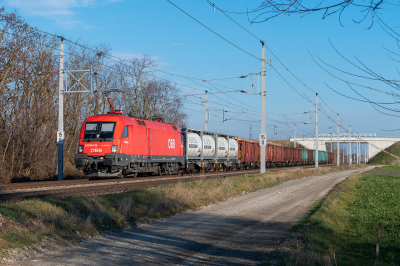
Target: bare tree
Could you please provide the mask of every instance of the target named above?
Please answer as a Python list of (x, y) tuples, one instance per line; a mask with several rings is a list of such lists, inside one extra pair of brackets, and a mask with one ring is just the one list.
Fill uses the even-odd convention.
[[(382, 28), (387, 26), (381, 17), (382, 13), (393, 11), (391, 10), (399, 5), (388, 0), (374, 0), (366, 2), (361, 0), (346, 0), (328, 1), (324, 0), (317, 2), (298, 0), (288, 0), (284, 1), (280, 0), (263, 0), (253, 7), (247, 8), (247, 11), (241, 11), (237, 12), (219, 9), (220, 10), (226, 12), (240, 14), (244, 14), (248, 16), (248, 20), (252, 23), (262, 23), (281, 15), (291, 15), (298, 14), (302, 16), (317, 12), (323, 12), (322, 19), (334, 14), (339, 14), (339, 21), (346, 10), (350, 11), (352, 16), (356, 16), (353, 14), (361, 14), (360, 18), (352, 18), (355, 23), (360, 23), (366, 20), (369, 20), (369, 28), (373, 26), (375, 19), (379, 21)], [(217, 8), (210, 0), (208, 0), (209, 4)]]
[(117, 98), (122, 105), (124, 110), (130, 115), (134, 117), (146, 118), (157, 117), (162, 117), (167, 122), (182, 125), (186, 125), (186, 115), (183, 111), (183, 106), (182, 99), (175, 87), (171, 82), (159, 79), (154, 74), (153, 68), (157, 66), (156, 61), (149, 56), (142, 56), (144, 57), (131, 59), (129, 63), (123, 62), (117, 64), (118, 74), (118, 80), (120, 94), (113, 95)]
[[(326, 82), (324, 83), (329, 89), (343, 97), (369, 104), (378, 112), (387, 115), (395, 117), (400, 117), (400, 110), (395, 107), (400, 103), (400, 79), (390, 79), (385, 77), (364, 64), (362, 61), (356, 58), (355, 62), (349, 59), (342, 54), (334, 47), (333, 47), (336, 52), (344, 61), (347, 64), (353, 68), (353, 72), (345, 71), (326, 62), (319, 57), (314, 57), (310, 52), (310, 55), (316, 64), (333, 78), (345, 84), (345, 89), (335, 89)], [(370, 99), (365, 95), (366, 90), (378, 93), (382, 96), (386, 96), (387, 100), (383, 102)], [(355, 94), (356, 96), (349, 96), (349, 92)]]
[(52, 130), (49, 126), (55, 113), (54, 103), (55, 95), (53, 88), (56, 83), (54, 76), (56, 69), (53, 54), (55, 47), (55, 38), (49, 38), (38, 33), (13, 13), (5, 13), (5, 9), (0, 9), (0, 23), (2, 28), (0, 46), (0, 61), (5, 63), (0, 65), (0, 107), (2, 111), (0, 115), (0, 144), (2, 148), (0, 152), (1, 158), (0, 170), (3, 174), (3, 182), (17, 176), (41, 175), (46, 177), (48, 169), (52, 168), (51, 160), (41, 155), (48, 154), (51, 158), (50, 140), (46, 135)]
[[(4, 8), (0, 8), (0, 69), (0, 173), (0, 182), (6, 183), (13, 179), (18, 180), (48, 179), (56, 176), (57, 164), (57, 148), (55, 135), (58, 113), (58, 74), (59, 64), (58, 57), (59, 39), (40, 33), (25, 22), (13, 12), (7, 13)], [(110, 95), (117, 104), (136, 117), (146, 117), (159, 116), (164, 117), (167, 122), (184, 124), (186, 116), (179, 93), (170, 82), (164, 81), (154, 75), (152, 68), (157, 66), (157, 62), (150, 57), (135, 58), (128, 62), (111, 60), (109, 47), (103, 44), (92, 48), (80, 41), (68, 42), (65, 51), (65, 70), (91, 70), (97, 74), (94, 76), (95, 92), (82, 94), (78, 93), (66, 93), (64, 99), (64, 124), (66, 135), (64, 146), (65, 174), (74, 174), (74, 159), (81, 126), (85, 118), (94, 114), (104, 113), (108, 109), (106, 99)], [(81, 81), (84, 87), (90, 87), (90, 79), (85, 77)], [(75, 83), (72, 81), (65, 85), (69, 91)], [(83, 72), (74, 73), (77, 79), (82, 78)], [(73, 90), (82, 90), (79, 83)]]

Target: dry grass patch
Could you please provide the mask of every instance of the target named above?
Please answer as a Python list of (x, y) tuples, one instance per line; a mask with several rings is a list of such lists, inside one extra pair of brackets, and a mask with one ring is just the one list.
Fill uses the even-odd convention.
[(58, 239), (70, 241), (77, 241), (103, 233), (119, 231), (125, 228), (156, 219), (162, 219), (190, 209), (196, 209), (202, 206), (216, 203), (246, 192), (250, 192), (276, 185), (288, 180), (356, 168), (361, 166), (348, 166), (315, 168), (305, 169), (290, 169), (277, 172), (269, 172), (265, 174), (254, 174), (234, 177), (187, 182), (146, 189), (137, 189), (122, 193), (75, 197), (59, 198), (50, 197), (42, 200), (30, 200), (13, 204), (0, 204), (1, 221), (5, 221), (0, 228), (0, 250), (5, 258), (9, 250), (31, 246), (35, 243), (39, 243), (45, 240)]

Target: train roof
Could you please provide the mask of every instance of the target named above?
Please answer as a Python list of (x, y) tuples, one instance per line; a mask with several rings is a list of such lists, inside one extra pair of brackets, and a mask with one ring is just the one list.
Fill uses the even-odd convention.
[(108, 122), (120, 122), (125, 125), (130, 125), (136, 127), (143, 127), (155, 129), (171, 130), (175, 130), (179, 132), (181, 132), (180, 128), (176, 125), (162, 122), (157, 122), (150, 120), (135, 118), (130, 117), (125, 115), (109, 114), (97, 114), (99, 115), (94, 115), (86, 118), (84, 122), (84, 123), (89, 122), (99, 122), (103, 121)]

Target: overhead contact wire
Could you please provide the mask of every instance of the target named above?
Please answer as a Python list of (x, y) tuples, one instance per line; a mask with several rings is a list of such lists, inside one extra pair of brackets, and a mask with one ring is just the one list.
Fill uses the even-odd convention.
[(169, 0), (167, 0), (167, 1), (178, 9), (191, 18), (204, 27), (219, 37), (235, 47), (242, 51), (258, 60), (262, 60), (261, 59), (254, 55), (241, 48), (228, 40), (217, 33), (199, 21), (186, 12), (176, 5)]

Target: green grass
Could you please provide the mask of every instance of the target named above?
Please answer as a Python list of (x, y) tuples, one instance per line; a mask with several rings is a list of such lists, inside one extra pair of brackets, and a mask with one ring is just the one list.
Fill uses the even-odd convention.
[(400, 169), (400, 166), (385, 166), (382, 168), (391, 169)]
[(75, 197), (58, 198), (52, 197), (40, 200), (36, 199), (13, 204), (0, 204), (0, 224), (0, 257), (6, 257), (10, 249), (26, 247), (46, 239), (61, 239), (69, 241), (77, 241), (106, 232), (116, 232), (128, 227), (151, 221), (153, 219), (162, 219), (189, 209), (196, 209), (202, 206), (212, 204), (240, 194), (244, 191), (249, 192), (279, 184), (287, 180), (308, 176), (317, 175), (354, 168), (362, 167), (355, 165), (351, 167), (347, 166), (301, 169), (292, 169), (264, 174), (255, 174), (221, 179), (187, 182), (146, 189), (137, 189), (122, 193)]
[[(369, 162), (369, 164), (388, 165), (389, 165), (392, 163), (396, 163), (397, 159), (394, 157), (384, 152), (380, 152), (372, 158)], [(399, 157), (400, 157), (400, 142), (396, 142), (396, 143), (392, 145), (386, 149), (385, 150)]]
[(310, 212), (293, 230), (293, 234), (301, 234), (303, 241), (303, 247), (300, 252), (293, 252), (290, 258), (286, 260), (286, 265), (373, 265), (375, 258), (375, 250), (377, 238), (377, 231), (378, 223), (382, 224), (379, 265), (400, 265), (400, 177), (397, 169), (385, 168), (371, 171), (365, 174), (351, 177), (339, 185)]
[(400, 167), (398, 166), (383, 166), (385, 167), (375, 169), (365, 174), (368, 175), (385, 176), (390, 177), (396, 177), (400, 178)]

